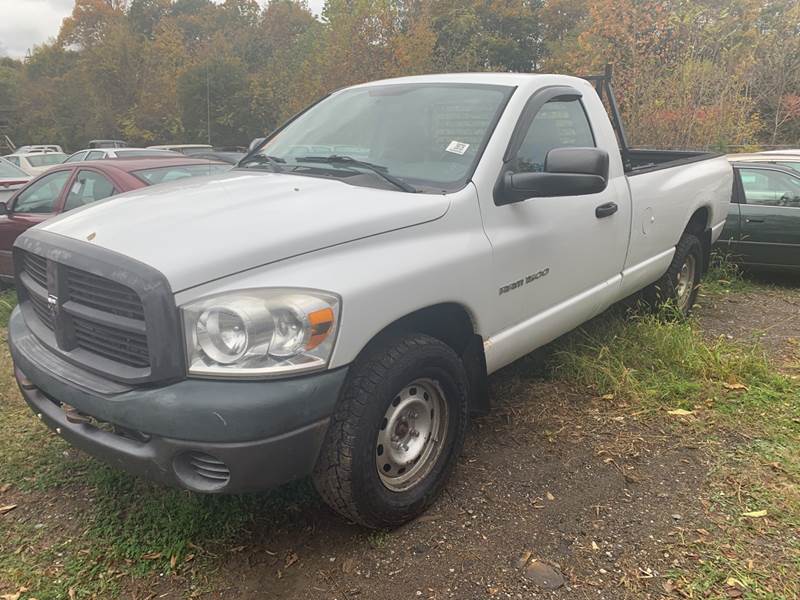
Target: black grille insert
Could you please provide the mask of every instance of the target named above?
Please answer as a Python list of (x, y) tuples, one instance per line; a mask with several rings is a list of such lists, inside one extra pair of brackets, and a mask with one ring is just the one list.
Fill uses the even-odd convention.
[(144, 313), (141, 301), (136, 293), (128, 287), (118, 283), (68, 266), (67, 270), (68, 292), (70, 300), (109, 313), (138, 320), (144, 320)]
[(43, 257), (24, 250), (20, 263), (23, 271), (30, 279), (23, 278), (30, 307), (38, 320), (47, 328), (55, 332), (60, 347), (66, 349), (79, 348), (120, 364), (136, 368), (146, 368), (150, 366), (150, 359), (143, 304), (137, 292), (125, 285), (89, 272), (55, 262), (51, 266), (54, 270), (55, 276), (48, 287), (48, 261)]
[(114, 327), (98, 324), (83, 318), (73, 317), (73, 324), (77, 346), (87, 350), (134, 367), (147, 367), (149, 363), (149, 358), (146, 335), (133, 333)]
[(46, 290), (47, 288), (47, 263), (44, 257), (25, 252), (23, 260), (24, 269), (31, 278), (39, 285)]

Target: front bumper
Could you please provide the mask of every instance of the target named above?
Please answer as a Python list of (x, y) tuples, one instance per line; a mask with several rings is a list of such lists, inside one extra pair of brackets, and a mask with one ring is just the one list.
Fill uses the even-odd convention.
[(187, 379), (161, 387), (129, 387), (104, 379), (64, 361), (42, 346), (27, 327), (18, 308), (9, 321), (9, 341), (15, 365), (15, 374), (23, 396), (37, 416), (71, 444), (102, 460), (127, 471), (165, 483), (201, 492), (230, 493), (264, 490), (310, 474), (317, 459), (333, 409), (346, 375), (347, 368), (292, 379), (269, 381), (230, 381)]

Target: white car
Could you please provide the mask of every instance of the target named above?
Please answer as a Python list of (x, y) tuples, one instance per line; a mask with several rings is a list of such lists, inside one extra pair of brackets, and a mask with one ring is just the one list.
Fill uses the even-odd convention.
[(45, 172), (54, 166), (63, 163), (68, 156), (62, 152), (44, 151), (39, 151), (35, 152), (21, 153), (16, 152), (13, 154), (4, 156), (4, 158), (30, 175), (35, 177)]
[(6, 202), (19, 189), (28, 183), (32, 177), (26, 173), (12, 163), (3, 158), (0, 158), (0, 202)]
[(58, 145), (26, 145), (15, 149), (15, 153), (21, 154), (35, 152), (63, 152), (62, 146)]
[(188, 156), (202, 152), (210, 152), (214, 150), (214, 147), (208, 144), (163, 144), (159, 146), (147, 146), (150, 148), (161, 150), (171, 150), (174, 152), (179, 152)]
[(784, 149), (782, 150), (774, 150), (764, 151), (759, 154), (778, 154), (787, 155), (800, 156), (800, 149)]
[(171, 158), (180, 157), (182, 154), (173, 151), (147, 148), (99, 148), (97, 149), (87, 149), (76, 152), (64, 160), (65, 163), (120, 158), (160, 158), (158, 157)]
[[(691, 309), (713, 245), (725, 223), (733, 185), (732, 165), (717, 153), (629, 149), (615, 110), (611, 121), (595, 88), (587, 79), (558, 75), (484, 73), (417, 76), (358, 85), (334, 92), (269, 137), (262, 148), (227, 173), (144, 188), (50, 220), (18, 237), (14, 248), (20, 304), (9, 321), (8, 337), (21, 392), (39, 418), (72, 444), (121, 468), (201, 493), (235, 493), (264, 489), (310, 474), (323, 499), (350, 521), (389, 529), (416, 517), (436, 499), (457, 463), (471, 413), (489, 410), (488, 375), (570, 330), (642, 288), (653, 302), (671, 301), (684, 314)], [(599, 88), (613, 100), (607, 78), (594, 78)]]

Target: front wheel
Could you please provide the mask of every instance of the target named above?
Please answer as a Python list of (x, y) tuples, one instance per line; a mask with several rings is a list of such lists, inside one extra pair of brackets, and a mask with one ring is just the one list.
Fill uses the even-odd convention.
[(409, 521), (427, 509), (439, 495), (454, 467), (463, 445), (468, 416), (468, 382), (464, 366), (456, 353), (444, 343), (427, 335), (413, 334), (395, 338), (377, 346), (358, 359), (352, 368), (333, 416), (313, 476), (315, 487), (328, 505), (348, 519), (372, 528), (392, 528)]
[(645, 296), (650, 303), (657, 308), (666, 305), (674, 306), (684, 317), (690, 313), (697, 296), (704, 261), (703, 246), (699, 239), (693, 234), (685, 233), (678, 242), (671, 264), (664, 276), (645, 290)]

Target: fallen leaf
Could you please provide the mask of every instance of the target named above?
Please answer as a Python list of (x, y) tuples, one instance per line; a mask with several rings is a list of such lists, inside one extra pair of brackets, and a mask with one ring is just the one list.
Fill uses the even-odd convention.
[(748, 389), (746, 385), (739, 383), (723, 383), (723, 387), (726, 389), (731, 390), (746, 390)]
[(591, 544), (593, 550), (598, 551), (599, 549), (599, 548), (598, 544), (594, 541), (592, 541)]
[(669, 594), (675, 590), (675, 586), (672, 580), (666, 579), (668, 580), (663, 581), (662, 583), (662, 587), (664, 591), (664, 592)]
[(68, 592), (69, 600), (76, 600), (77, 596), (74, 587), (69, 587)]
[(765, 517), (767, 514), (767, 510), (760, 510), (756, 511), (752, 511), (741, 514), (743, 515), (741, 516), (755, 518)]
[(174, 570), (177, 564), (177, 555), (172, 555), (171, 559), (170, 560), (170, 566), (172, 570)]
[(162, 553), (160, 552), (151, 552), (153, 553), (148, 553), (143, 555), (142, 558), (145, 560), (154, 560), (158, 559), (162, 557)]
[(295, 553), (294, 552), (290, 552), (286, 560), (285, 567), (283, 568), (288, 568), (292, 565), (299, 560), (299, 556)]
[(15, 509), (19, 505), (13, 504), (8, 505), (0, 506), (0, 515), (6, 514), (7, 513)]
[(686, 416), (694, 414), (694, 411), (690, 411), (685, 409), (680, 408), (668, 411), (668, 414), (678, 416)]
[(614, 394), (610, 393), (602, 396), (601, 397), (602, 400), (606, 400), (609, 401), (614, 399)]
[(548, 491), (546, 494), (547, 499), (550, 501), (554, 501), (555, 499), (554, 495)]
[(5, 594), (1, 596), (0, 595), (0, 600), (19, 600), (21, 593), (12, 593), (10, 594)]
[(1, 486), (0, 487), (0, 493), (4, 493), (11, 489), (12, 485), (13, 484), (7, 483), (6, 483)]

